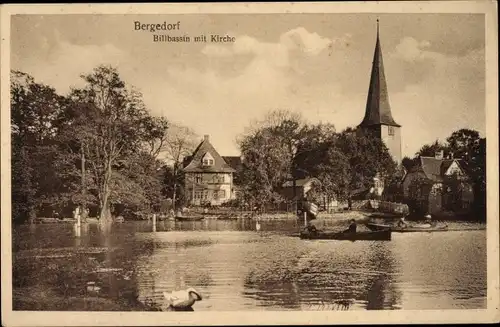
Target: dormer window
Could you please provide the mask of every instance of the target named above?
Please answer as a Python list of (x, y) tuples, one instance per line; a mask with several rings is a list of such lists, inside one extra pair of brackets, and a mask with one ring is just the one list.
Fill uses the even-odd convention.
[(203, 156), (202, 161), (203, 166), (213, 166), (214, 164), (214, 158), (209, 154), (211, 153), (207, 153)]

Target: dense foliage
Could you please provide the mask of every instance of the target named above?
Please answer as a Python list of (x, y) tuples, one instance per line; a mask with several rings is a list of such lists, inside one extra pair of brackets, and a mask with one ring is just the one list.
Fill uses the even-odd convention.
[(258, 204), (285, 201), (279, 192), (286, 180), (292, 183), (301, 178), (313, 177), (319, 180), (321, 193), (330, 197), (343, 200), (349, 200), (357, 189), (370, 188), (377, 173), (386, 178), (394, 173), (396, 166), (383, 142), (366, 134), (360, 130), (348, 129), (337, 134), (333, 125), (327, 124), (319, 124), (315, 125), (304, 123), (300, 116), (288, 114), (283, 111), (275, 111), (270, 113), (263, 122), (259, 122), (251, 131), (242, 137), (239, 142), (242, 153), (244, 170), (242, 175), (243, 193), (247, 203), (253, 203)]
[(102, 220), (110, 219), (112, 214), (119, 214), (125, 211), (152, 210), (160, 201), (162, 189), (162, 177), (157, 172), (161, 164), (158, 159), (168, 126), (166, 119), (150, 116), (143, 103), (141, 95), (126, 85), (113, 67), (100, 66), (88, 75), (82, 75), (86, 85), (80, 89), (73, 89), (68, 96), (61, 96), (51, 87), (38, 83), (29, 75), (14, 70), (11, 74), (12, 176), (12, 189), (13, 219), (17, 222), (25, 221), (38, 215), (45, 216), (57, 213), (61, 216), (70, 216), (73, 208), (78, 205), (87, 207)]

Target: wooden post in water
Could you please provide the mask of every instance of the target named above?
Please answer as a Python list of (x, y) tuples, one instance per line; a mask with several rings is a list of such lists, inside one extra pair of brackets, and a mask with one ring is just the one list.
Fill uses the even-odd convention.
[(81, 235), (81, 215), (78, 213), (76, 213), (76, 222), (74, 226), (75, 230), (75, 235), (78, 239)]
[(82, 180), (81, 178), (82, 187), (81, 191), (82, 195), (82, 208), (80, 215), (83, 215), (84, 220), (85, 222), (87, 218), (86, 213), (87, 208), (86, 197), (86, 180), (85, 174), (86, 176), (85, 165), (85, 155), (83, 147), (83, 142), (81, 145), (81, 172)]
[(156, 232), (156, 214), (153, 214), (153, 232)]

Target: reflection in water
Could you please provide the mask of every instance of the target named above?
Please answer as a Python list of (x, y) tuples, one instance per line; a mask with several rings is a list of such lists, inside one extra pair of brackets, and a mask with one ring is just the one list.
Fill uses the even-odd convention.
[[(13, 231), (14, 267), (14, 290), (28, 290), (44, 287), (68, 298), (84, 294), (88, 282), (94, 282), (100, 289), (98, 297), (131, 303), (137, 300), (159, 310), (173, 310), (165, 304), (163, 293), (183, 289), (190, 286), (200, 290), (204, 299), (195, 304), (194, 310), (354, 310), (460, 308), (484, 308), (486, 293), (486, 248), (484, 231), (440, 233), (439, 237), (429, 234), (395, 235), (391, 242), (307, 241), (289, 236), (297, 230), (296, 221), (261, 221), (261, 232), (255, 232), (255, 220), (222, 221), (208, 220), (191, 222), (157, 221), (155, 233), (150, 222), (130, 222), (109, 225), (83, 224), (78, 238), (71, 224), (20, 226)], [(37, 303), (15, 302), (15, 309), (37, 308)]]
[(400, 293), (396, 288), (394, 280), (395, 271), (393, 255), (391, 246), (389, 246), (384, 242), (371, 244), (369, 248), (370, 254), (368, 257), (375, 272), (374, 276), (368, 279), (368, 287), (366, 303), (366, 309), (370, 310), (393, 309), (400, 307), (397, 305), (400, 301)]

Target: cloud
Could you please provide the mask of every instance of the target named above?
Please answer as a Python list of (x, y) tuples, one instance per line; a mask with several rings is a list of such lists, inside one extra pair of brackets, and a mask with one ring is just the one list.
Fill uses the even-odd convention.
[(396, 121), (402, 125), (403, 143), (403, 152), (411, 156), (423, 145), (435, 141), (436, 139), (445, 140), (452, 132), (461, 128), (473, 128), (484, 134), (485, 130), (485, 62), (484, 49), (473, 50), (461, 56), (457, 55), (450, 55), (422, 50), (422, 48), (429, 47), (428, 43), (420, 42), (410, 38), (405, 38), (396, 46), (393, 58), (398, 58), (406, 62), (405, 67), (412, 65), (415, 71), (422, 70), (425, 65), (431, 65), (431, 69), (427, 69), (425, 74), (416, 82), (408, 85), (401, 91), (390, 94), (391, 102)]
[(436, 53), (425, 50), (425, 49), (430, 47), (430, 42), (425, 40), (423, 41), (419, 41), (411, 37), (404, 37), (400, 42), (395, 48), (394, 57), (402, 59), (409, 62), (435, 58), (438, 54)]
[(309, 33), (306, 29), (302, 27), (298, 27), (287, 32), (281, 35), (280, 39), (280, 43), (285, 45), (289, 50), (298, 49), (302, 51), (307, 54), (316, 55), (325, 49), (334, 42), (333, 40), (323, 37), (316, 33)]
[[(224, 155), (238, 155), (235, 139), (252, 120), (260, 118), (269, 110), (282, 109), (301, 112), (311, 122), (327, 122), (335, 124), (338, 130), (359, 124), (364, 114), (373, 47), (360, 41), (352, 46), (351, 36), (347, 34), (337, 38), (328, 38), (299, 26), (281, 34), (274, 43), (246, 35), (240, 35), (232, 45), (208, 45), (200, 49), (201, 53), (190, 50), (187, 56), (177, 57), (178, 47), (168, 47), (164, 52), (158, 51), (158, 45), (144, 44), (139, 55), (134, 51), (137, 47), (136, 41), (116, 46), (110, 43), (83, 45), (52, 37), (38, 45), (31, 45), (34, 50), (13, 62), (13, 68), (32, 74), (36, 80), (52, 85), (61, 93), (67, 92), (71, 86), (81, 86), (80, 74), (89, 72), (98, 65), (109, 64), (116, 66), (124, 80), (141, 90), (146, 104), (153, 114), (165, 116), (173, 121), (192, 127), (199, 135), (210, 134), (215, 147)], [(402, 125), (404, 155), (412, 155), (424, 144), (446, 137), (458, 128), (469, 127), (484, 132), (485, 126), (484, 100), (485, 84), (484, 48), (461, 55), (447, 55), (432, 50), (430, 42), (405, 37), (395, 47), (384, 49), (384, 61), (389, 88), (389, 95), (395, 120)]]
[(34, 76), (37, 81), (53, 86), (60, 92), (64, 94), (68, 92), (71, 87), (77, 87), (83, 85), (83, 81), (78, 77), (82, 74), (90, 73), (92, 69), (101, 64), (117, 66), (122, 62), (128, 61), (126, 53), (115, 46), (111, 44), (97, 45), (76, 45), (58, 38), (54, 45), (49, 47), (49, 44), (46, 39), (42, 40), (45, 50), (48, 50), (47, 56), (43, 65), (34, 60), (28, 61), (23, 63), (22, 70)]
[(202, 53), (210, 57), (227, 57), (237, 55), (242, 55), (251, 54), (264, 57), (275, 62), (279, 65), (284, 66), (288, 64), (288, 60), (289, 52), (296, 50), (305, 54), (315, 56), (334, 44), (341, 44), (351, 37), (349, 33), (338, 39), (331, 39), (321, 36), (315, 32), (311, 33), (303, 27), (297, 27), (286, 32), (281, 35), (278, 43), (272, 43), (262, 42), (248, 35), (242, 35), (237, 37), (235, 42), (231, 45), (214, 45), (210, 44), (204, 47)]

